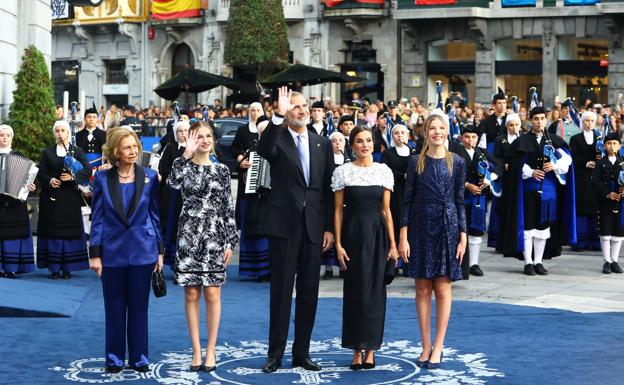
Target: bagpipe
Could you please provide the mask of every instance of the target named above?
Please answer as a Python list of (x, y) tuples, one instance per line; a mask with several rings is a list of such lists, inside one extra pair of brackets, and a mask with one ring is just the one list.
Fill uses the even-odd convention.
[(484, 152), (480, 150), (479, 155), (479, 160), (477, 166), (477, 172), (479, 176), (487, 186), (489, 186), (491, 192), (493, 196), (497, 197), (501, 197), (502, 193), (502, 185), (501, 176), (496, 175), (498, 179), (492, 180), (492, 174), (494, 170), (495, 172), (495, 167), (493, 163), (489, 162)]
[(327, 126), (327, 133), (328, 137), (334, 132), (335, 128), (334, 118), (333, 113), (332, 111), (328, 111), (326, 114)]
[(596, 137), (595, 151), (597, 155), (598, 159), (602, 157), (606, 154), (606, 148), (605, 150), (604, 140), (610, 131), (610, 124), (607, 113), (602, 116), (604, 121), (602, 131), (597, 127), (593, 128), (593, 131)]
[[(78, 173), (82, 171), (84, 167), (75, 157), (76, 143), (76, 126), (78, 121), (77, 118), (77, 107), (78, 103), (74, 100), (71, 104), (71, 120), (68, 122), (70, 127), (70, 142), (69, 149), (63, 141), (62, 144), (66, 152), (63, 162), (65, 171), (71, 174), (75, 179)], [(87, 186), (88, 184), (88, 179), (82, 183), (76, 183), (80, 185)]]
[(579, 117), (574, 105), (574, 98), (569, 97), (565, 100), (568, 101), (569, 110), (569, 114), (572, 120), (577, 127), (581, 128), (581, 125)]
[(209, 107), (205, 105), (201, 107), (202, 115), (202, 120), (206, 123), (208, 123), (210, 121), (209, 116)]
[(449, 135), (453, 140), (458, 141), (461, 134), (460, 124), (456, 118), (455, 108), (449, 103), (446, 107), (446, 112), (449, 117)]
[(436, 89), (437, 99), (436, 108), (440, 109), (441, 110), (443, 109), (442, 94), (442, 81), (438, 80), (437, 82), (436, 80)]
[(511, 107), (514, 114), (518, 114), (520, 109), (519, 107), (518, 97), (516, 96), (512, 96), (511, 99)]

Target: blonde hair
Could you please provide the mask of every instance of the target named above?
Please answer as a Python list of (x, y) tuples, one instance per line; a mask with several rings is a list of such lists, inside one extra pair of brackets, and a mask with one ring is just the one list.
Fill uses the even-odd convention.
[[(427, 139), (428, 131), (433, 121), (437, 119), (441, 122), (446, 133), (448, 139), (449, 125), (448, 120), (437, 114), (431, 114), (425, 121), (423, 125), (423, 135), (425, 138), (423, 148), (419, 156), (417, 164), (417, 172), (419, 175), (423, 173), (425, 166), (426, 158), (426, 154), (429, 148), (429, 143)], [(445, 159), (449, 174), (452, 174), (453, 166), (453, 158), (451, 152), (445, 148)]]
[(107, 159), (109, 163), (116, 165), (119, 160), (119, 148), (122, 141), (128, 137), (133, 137), (138, 145), (138, 149), (139, 153), (142, 153), (142, 144), (136, 133), (132, 130), (130, 130), (120, 127), (115, 127), (107, 131), (106, 139), (106, 143), (102, 147), (103, 156)]

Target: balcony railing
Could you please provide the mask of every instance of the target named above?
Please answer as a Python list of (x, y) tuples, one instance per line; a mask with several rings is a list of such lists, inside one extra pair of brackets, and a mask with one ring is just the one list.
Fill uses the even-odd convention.
[(75, 18), (71, 21), (83, 24), (96, 24), (116, 22), (120, 20), (127, 22), (146, 22), (148, 14), (148, 0), (123, 0), (121, 1), (110, 1), (103, 2), (99, 7), (74, 7)]
[[(282, 0), (282, 3), (284, 12), (284, 16), (287, 21), (304, 20), (304, 0)], [(222, 22), (226, 22), (229, 20), (229, 16), (230, 0), (219, 0), (219, 7), (217, 13), (217, 21)]]

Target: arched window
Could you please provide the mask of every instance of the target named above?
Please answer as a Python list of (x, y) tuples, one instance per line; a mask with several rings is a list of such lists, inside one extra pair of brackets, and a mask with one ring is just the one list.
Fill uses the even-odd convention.
[(172, 76), (176, 74), (186, 67), (193, 68), (195, 63), (193, 52), (187, 44), (180, 44), (175, 48), (172, 60)]

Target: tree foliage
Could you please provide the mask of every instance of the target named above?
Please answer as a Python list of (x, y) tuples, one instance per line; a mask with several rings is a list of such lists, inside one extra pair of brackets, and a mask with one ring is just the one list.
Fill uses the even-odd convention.
[(8, 124), (12, 127), (15, 133), (12, 146), (25, 156), (33, 160), (38, 159), (43, 148), (53, 143), (53, 137), (51, 129), (55, 120), (55, 104), (53, 94), (53, 88), (48, 68), (43, 55), (35, 46), (30, 45), (25, 50), (21, 60), (21, 66), (15, 77), (16, 88), (13, 93), (13, 102), (10, 107)]
[(230, 4), (230, 16), (228, 25), (224, 56), (225, 62), (232, 66), (255, 70), (262, 76), (273, 73), (284, 68), (288, 65), (289, 47), (287, 36), (287, 27), (284, 17), (282, 0), (232, 0)]

